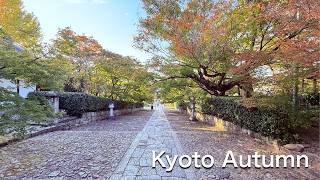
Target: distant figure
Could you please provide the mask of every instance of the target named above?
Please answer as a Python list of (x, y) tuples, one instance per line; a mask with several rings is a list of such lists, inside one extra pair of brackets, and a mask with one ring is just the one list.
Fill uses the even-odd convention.
[(151, 105), (151, 110), (153, 110), (153, 105)]

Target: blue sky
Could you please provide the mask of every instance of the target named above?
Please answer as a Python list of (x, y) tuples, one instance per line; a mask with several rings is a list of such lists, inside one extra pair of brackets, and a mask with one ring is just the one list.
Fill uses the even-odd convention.
[(138, 0), (23, 0), (25, 9), (29, 12), (33, 12), (40, 22), (44, 40), (47, 42), (51, 39), (55, 38), (58, 28), (62, 28), (67, 26), (71, 26), (73, 30), (79, 34), (83, 33), (87, 35), (92, 36), (102, 44), (105, 49), (127, 56), (132, 56), (141, 61), (147, 60), (150, 56), (147, 54), (139, 50), (132, 47), (133, 41), (133, 36), (136, 35), (138, 19), (144, 16), (141, 2)]

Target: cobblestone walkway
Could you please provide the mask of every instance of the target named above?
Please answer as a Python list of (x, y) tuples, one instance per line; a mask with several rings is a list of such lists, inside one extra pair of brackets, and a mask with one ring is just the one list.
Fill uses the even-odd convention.
[(156, 167), (152, 169), (152, 164), (153, 150), (157, 154), (161, 151), (165, 151), (166, 155), (172, 156), (173, 155), (183, 155), (184, 153), (174, 131), (173, 132), (170, 124), (166, 118), (163, 110), (159, 109), (152, 115), (150, 119), (146, 124), (144, 128), (137, 136), (126, 153), (124, 157), (120, 163), (115, 173), (111, 178), (115, 180), (122, 179), (143, 179), (147, 180), (158, 179), (195, 179), (193, 172), (189, 169), (182, 169), (176, 164), (171, 172), (166, 172), (165, 168), (162, 168), (159, 163), (156, 163)]
[(116, 120), (107, 120), (95, 122), (84, 126), (66, 131), (58, 131), (42, 135), (32, 138), (0, 148), (0, 179), (8, 179), (10, 180), (23, 179), (27, 180), (32, 179), (109, 179), (117, 167), (123, 156), (138, 133), (142, 130), (149, 119), (152, 113), (151, 111), (141, 111), (134, 114), (116, 117)]
[[(231, 150), (236, 155), (252, 154), (256, 152), (263, 154), (300, 154), (276, 149), (269, 145), (255, 139), (232, 132), (227, 132), (204, 123), (187, 121), (188, 117), (181, 114), (176, 111), (169, 111), (158, 110), (154, 111), (142, 111), (135, 114), (119, 117), (115, 120), (108, 120), (96, 122), (77, 128), (66, 131), (57, 131), (32, 138), (0, 148), (0, 179), (27, 179), (111, 179), (120, 180), (143, 179), (150, 180), (155, 179), (159, 180), (188, 179), (241, 179), (245, 180), (296, 179), (320, 179), (320, 171), (319, 154), (304, 152), (310, 157), (311, 167), (298, 169), (288, 168), (261, 169), (249, 168), (242, 169), (229, 167), (225, 168), (220, 167), (225, 156), (226, 151)], [(171, 160), (173, 155), (192, 155), (195, 151), (202, 155), (213, 155), (215, 159), (215, 166), (209, 169), (201, 168), (193, 168), (183, 169), (178, 166), (178, 161), (172, 172), (167, 172), (157, 161), (156, 168), (152, 168), (152, 151), (159, 153), (164, 150)], [(163, 162), (168, 165), (167, 161), (162, 157)]]

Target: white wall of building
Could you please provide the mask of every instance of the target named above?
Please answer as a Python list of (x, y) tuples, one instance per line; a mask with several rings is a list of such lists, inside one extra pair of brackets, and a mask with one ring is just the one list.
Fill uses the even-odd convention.
[[(24, 98), (26, 98), (28, 94), (28, 93), (36, 91), (36, 86), (34, 85), (27, 85), (22, 81), (20, 81), (19, 86), (19, 95)], [(0, 87), (6, 88), (6, 89), (11, 91), (13, 92), (17, 92), (17, 88), (16, 84), (9, 80), (4, 79), (0, 79)]]

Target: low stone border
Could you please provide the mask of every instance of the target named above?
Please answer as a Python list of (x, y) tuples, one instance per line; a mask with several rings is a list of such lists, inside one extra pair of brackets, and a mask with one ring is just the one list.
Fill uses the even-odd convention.
[[(46, 123), (37, 123), (39, 124), (34, 123), (30, 124), (27, 128), (27, 134), (25, 138), (29, 138), (37, 136), (43, 134), (55, 131), (64, 130), (68, 130), (72, 128), (80, 126), (85, 125), (92, 122), (104, 120), (108, 119), (108, 117), (109, 111), (101, 111), (99, 112), (88, 112), (83, 114), (81, 118), (73, 117), (69, 116), (58, 119), (56, 119), (53, 121)], [(134, 113), (135, 112), (143, 110), (143, 108), (133, 108), (131, 109), (115, 110), (113, 115), (117, 116)], [(16, 142), (20, 140), (22, 140), (15, 137), (9, 135), (4, 138), (8, 139), (4, 142), (0, 142), (0, 147), (2, 147), (14, 142)]]

